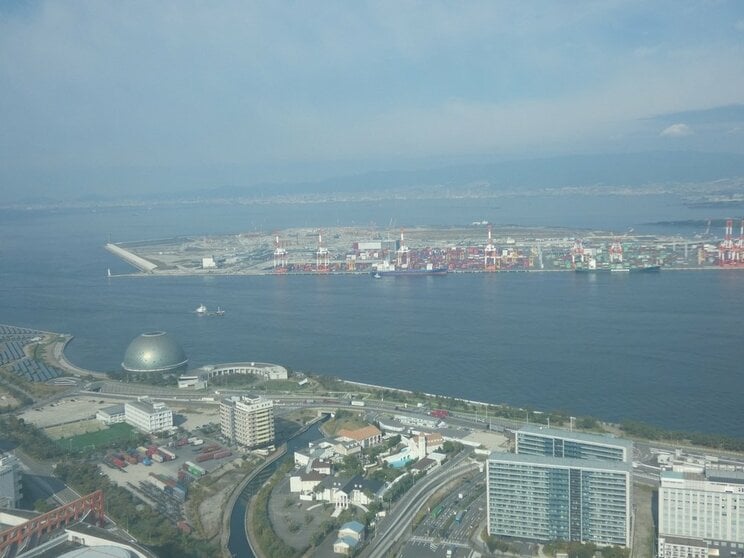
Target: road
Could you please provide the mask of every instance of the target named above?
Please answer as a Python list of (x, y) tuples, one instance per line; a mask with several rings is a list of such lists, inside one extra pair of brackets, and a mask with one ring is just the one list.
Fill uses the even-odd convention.
[(469, 453), (463, 452), (448, 463), (437, 469), (420, 480), (405, 494), (394, 508), (389, 516), (378, 524), (374, 537), (360, 556), (367, 558), (380, 558), (387, 556), (392, 547), (398, 542), (410, 524), (416, 514), (427, 500), (440, 486), (444, 478), (452, 477), (479, 466), (468, 459)]

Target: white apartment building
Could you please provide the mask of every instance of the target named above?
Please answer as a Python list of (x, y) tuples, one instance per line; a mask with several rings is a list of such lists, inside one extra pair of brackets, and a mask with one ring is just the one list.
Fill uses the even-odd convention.
[(124, 407), (125, 417), (126, 422), (136, 428), (144, 432), (150, 433), (165, 430), (173, 427), (173, 416), (172, 411), (161, 402), (154, 402), (146, 397), (140, 397), (137, 401), (127, 402)]
[(715, 554), (729, 556), (744, 554), (744, 472), (709, 466), (700, 472), (662, 471), (659, 492), (659, 557), (674, 558)]
[(13, 455), (8, 454), (4, 455), (0, 455), (0, 509), (5, 508), (17, 508), (22, 497), (21, 488), (21, 470), (20, 461)]
[(275, 436), (273, 401), (269, 400), (257, 395), (246, 396), (223, 399), (220, 404), (220, 421), (222, 434), (234, 443), (249, 448), (272, 444)]

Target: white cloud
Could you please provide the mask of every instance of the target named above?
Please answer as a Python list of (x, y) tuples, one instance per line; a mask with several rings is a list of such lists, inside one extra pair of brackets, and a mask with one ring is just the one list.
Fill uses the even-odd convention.
[(670, 126), (666, 128), (660, 132), (660, 136), (665, 137), (669, 137), (676, 138), (689, 136), (695, 133), (688, 125), (682, 123), (678, 123)]

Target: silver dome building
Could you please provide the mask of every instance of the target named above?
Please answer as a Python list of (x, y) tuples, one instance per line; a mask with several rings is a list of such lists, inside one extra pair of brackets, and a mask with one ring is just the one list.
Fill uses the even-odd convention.
[(122, 365), (123, 370), (130, 373), (177, 373), (186, 369), (188, 360), (180, 344), (167, 333), (162, 331), (142, 333), (130, 343), (126, 351)]

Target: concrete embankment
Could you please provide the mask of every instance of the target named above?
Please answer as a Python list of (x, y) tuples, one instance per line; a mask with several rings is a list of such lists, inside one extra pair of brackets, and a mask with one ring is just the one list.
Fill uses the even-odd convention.
[(73, 336), (65, 334), (63, 339), (56, 342), (50, 346), (45, 355), (48, 363), (65, 371), (70, 374), (77, 376), (81, 376), (88, 375), (101, 378), (109, 378), (105, 373), (84, 369), (73, 364), (67, 359), (64, 353), (67, 346), (72, 340)]
[(157, 265), (147, 260), (112, 243), (107, 243), (105, 246), (106, 250), (119, 257), (131, 265), (145, 272), (151, 272), (157, 268)]

